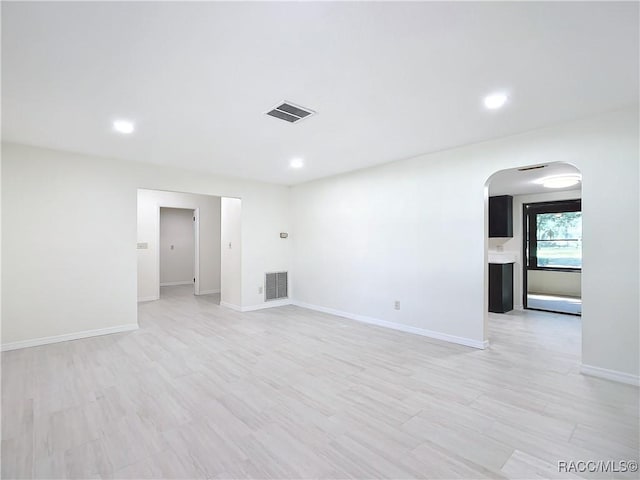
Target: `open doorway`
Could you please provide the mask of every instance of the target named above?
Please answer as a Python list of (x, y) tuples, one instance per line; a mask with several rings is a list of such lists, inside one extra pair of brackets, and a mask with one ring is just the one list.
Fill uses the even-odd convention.
[(167, 297), (177, 300), (193, 300), (195, 296), (203, 301), (219, 304), (221, 292), (221, 197), (179, 192), (138, 189), (138, 301), (156, 300)]
[[(159, 269), (160, 293), (162, 297), (164, 287), (189, 286), (191, 293), (195, 293), (196, 267), (198, 263), (196, 243), (196, 211), (192, 209), (160, 207), (159, 212)], [(164, 290), (165, 293), (172, 290)], [(183, 291), (188, 289), (179, 289)]]
[(580, 197), (562, 200), (527, 203), (523, 204), (523, 250), (524, 254), (523, 271), (523, 308), (575, 315), (581, 315), (582, 309), (581, 281), (582, 259), (582, 210)]
[[(564, 163), (554, 163), (503, 170), (495, 173), (488, 181), (489, 201), (488, 244), (489, 276), (489, 311), (495, 313), (505, 313), (513, 309), (517, 310), (532, 309), (577, 315), (581, 313), (582, 226), (580, 173), (574, 166)], [(500, 286), (500, 291), (496, 291), (496, 285)]]
[(486, 256), (487, 260), (485, 281), (487, 296), (486, 337), (495, 347), (527, 354), (543, 351), (550, 355), (561, 354), (570, 358), (579, 359), (581, 354), (582, 322), (578, 312), (582, 312), (581, 277), (582, 251), (581, 216), (581, 173), (573, 166), (562, 162), (502, 170), (495, 173), (487, 180)]

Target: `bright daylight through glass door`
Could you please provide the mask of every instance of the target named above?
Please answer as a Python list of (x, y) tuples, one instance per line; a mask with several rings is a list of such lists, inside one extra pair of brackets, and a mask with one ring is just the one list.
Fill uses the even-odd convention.
[(582, 265), (582, 212), (558, 212), (556, 213), (544, 213), (536, 215), (536, 236), (537, 243), (536, 257), (537, 267), (569, 269), (580, 269)]
[(524, 240), (525, 260), (524, 278), (525, 294), (523, 300), (526, 308), (573, 314), (581, 314), (582, 227), (581, 200), (574, 200), (528, 204), (524, 205), (524, 228), (526, 233)]

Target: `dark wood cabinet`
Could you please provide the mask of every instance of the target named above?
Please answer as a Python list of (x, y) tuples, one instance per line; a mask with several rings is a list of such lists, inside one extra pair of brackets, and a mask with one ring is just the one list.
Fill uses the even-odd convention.
[(489, 311), (496, 313), (503, 313), (513, 310), (513, 263), (498, 264), (490, 263), (489, 266)]
[(513, 237), (513, 197), (508, 195), (507, 195), (489, 197), (489, 238), (504, 237)]

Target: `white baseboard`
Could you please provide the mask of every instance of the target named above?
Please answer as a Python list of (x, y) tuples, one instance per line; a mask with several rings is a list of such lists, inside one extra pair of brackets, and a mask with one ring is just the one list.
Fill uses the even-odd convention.
[(6, 351), (13, 350), (49, 344), (97, 336), (126, 332), (139, 329), (137, 324), (129, 324), (112, 327), (76, 332), (72, 333), (26, 340), (2, 344), (0, 351)]
[(150, 296), (148, 297), (139, 297), (138, 299), (138, 303), (152, 301), (159, 300), (159, 296)]
[(226, 302), (221, 301), (220, 303), (220, 307), (221, 306), (240, 312), (242, 311), (242, 308), (240, 306)]
[(623, 372), (582, 364), (580, 370), (582, 374), (609, 380), (617, 382), (636, 386), (640, 386), (640, 377), (636, 375), (630, 374)]
[(292, 304), (300, 307), (318, 311), (350, 319), (365, 323), (423, 336), (479, 349), (485, 349), (490, 345), (487, 340), (481, 341), (447, 334), (401, 324), (366, 316), (351, 313), (337, 310), (330, 308), (313, 305), (297, 301), (291, 301)]
[(252, 306), (242, 307), (241, 311), (246, 312), (264, 309), (283, 306), (290, 305), (293, 303), (290, 299), (285, 299), (281, 300), (276, 300), (267, 302), (260, 304), (254, 305)]
[(198, 295), (219, 294), (217, 293), (220, 293), (220, 289), (215, 289), (217, 290), (201, 290)]
[(243, 307), (233, 304), (226, 302), (221, 301), (219, 305), (240, 312), (248, 312), (263, 309), (284, 306), (293, 304), (292, 300), (286, 299), (284, 300), (279, 300), (267, 302), (251, 306)]
[(187, 285), (191, 285), (195, 282), (191, 281), (187, 280), (188, 281), (169, 282), (160, 283), (160, 286), (170, 286)]

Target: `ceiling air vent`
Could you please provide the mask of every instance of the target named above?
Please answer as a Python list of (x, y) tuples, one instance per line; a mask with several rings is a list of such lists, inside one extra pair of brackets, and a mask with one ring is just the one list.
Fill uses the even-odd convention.
[(316, 113), (316, 112), (303, 107), (298, 106), (287, 101), (281, 102), (271, 110), (265, 113), (268, 115), (291, 123), (295, 123)]

